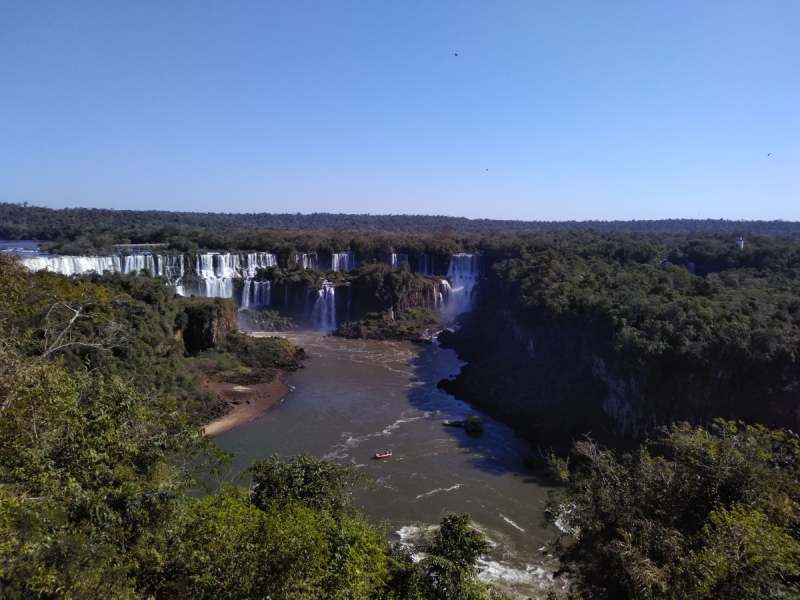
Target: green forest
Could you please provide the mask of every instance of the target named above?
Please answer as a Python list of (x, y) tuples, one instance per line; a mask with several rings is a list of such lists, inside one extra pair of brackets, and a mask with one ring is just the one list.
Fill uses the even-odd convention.
[[(2, 204), (5, 238), (47, 240), (53, 253), (112, 253), (116, 244), (158, 243), (159, 251), (190, 254), (200, 249), (275, 252), (280, 263), (257, 274), (296, 306), (325, 279), (336, 289), (339, 337), (419, 340), (447, 324), (436, 306), (436, 292), (454, 252), (483, 254), (485, 269), (469, 310), (438, 338), (467, 363), (456, 378), (440, 381), (439, 387), (514, 428), (542, 456), (529, 459), (532, 474), (553, 486), (544, 524), (562, 532), (549, 551), (558, 555), (576, 598), (797, 598), (800, 593), (800, 429), (800, 239), (793, 223), (677, 222), (613, 230), (598, 226), (509, 228), (429, 221), (414, 227), (403, 217), (370, 217), (337, 226), (339, 215), (307, 215), (282, 227), (279, 215), (188, 215), (121, 211), (54, 211)], [(397, 546), (349, 501), (351, 489), (372, 485), (351, 469), (307, 456), (262, 457), (230, 487), (208, 484), (230, 461), (201, 430), (202, 424), (226, 409), (202, 381), (256, 381), (299, 367), (303, 354), (281, 338), (254, 338), (238, 333), (238, 317), (272, 331), (293, 327), (299, 316), (279, 305), (239, 315), (233, 299), (179, 298), (159, 278), (108, 273), (69, 278), (23, 270), (14, 259), (0, 254), (0, 482), (0, 593), (7, 598), (172, 597), (283, 598), (487, 598), (501, 595), (478, 581), (475, 564), (490, 548), (465, 515), (448, 515), (420, 549)], [(350, 272), (322, 272), (291, 265), (293, 253), (356, 252), (361, 266)], [(416, 274), (415, 257), (432, 255), (438, 277)], [(382, 262), (391, 251), (410, 255), (397, 270)]]
[(322, 213), (307, 214), (247, 213), (204, 213), (73, 208), (56, 210), (12, 203), (0, 203), (0, 239), (56, 242), (56, 250), (72, 243), (74, 247), (67, 252), (100, 254), (110, 251), (114, 244), (132, 244), (157, 243), (183, 250), (198, 246), (217, 249), (274, 251), (278, 253), (289, 243), (292, 251), (346, 251), (348, 245), (361, 256), (369, 257), (371, 243), (362, 248), (359, 235), (345, 241), (340, 232), (358, 232), (368, 238), (385, 237), (384, 244), (401, 246), (413, 253), (414, 244), (402, 241), (449, 231), (459, 236), (552, 231), (591, 231), (605, 233), (747, 234), (792, 236), (800, 234), (800, 223), (781, 221), (748, 221), (677, 219), (645, 221), (515, 221), (417, 215), (353, 215)]

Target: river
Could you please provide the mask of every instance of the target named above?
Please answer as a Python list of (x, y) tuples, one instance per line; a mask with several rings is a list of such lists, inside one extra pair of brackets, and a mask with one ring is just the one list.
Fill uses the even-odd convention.
[[(434, 345), (341, 339), (319, 332), (287, 333), (286, 338), (307, 352), (306, 368), (284, 376), (293, 392), (262, 416), (216, 437), (219, 448), (236, 453), (233, 471), (243, 471), (251, 462), (277, 453), (282, 456), (306, 453), (354, 465), (380, 483), (376, 491), (360, 492), (355, 500), (373, 519), (388, 520), (399, 538), (409, 540), (415, 525), (436, 525), (447, 511), (470, 512), (473, 526), (493, 543), (492, 558), (479, 564), (481, 579), (523, 597), (544, 597), (558, 562), (543, 552), (544, 544), (554, 536), (540, 527), (547, 490), (523, 467), (523, 460), (532, 450), (507, 427), (437, 389), (437, 381), (457, 374), (462, 364), (454, 352)], [(483, 433), (474, 435), (460, 428), (443, 427), (441, 419), (461, 417), (465, 414), (480, 414), (485, 420)], [(391, 448), (394, 456), (379, 460), (371, 458), (376, 451)]]

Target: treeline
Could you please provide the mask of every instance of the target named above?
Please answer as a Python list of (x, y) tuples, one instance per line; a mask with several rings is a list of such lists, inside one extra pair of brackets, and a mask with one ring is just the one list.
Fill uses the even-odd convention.
[(433, 234), (446, 230), (456, 233), (488, 234), (492, 232), (567, 231), (592, 231), (612, 233), (630, 233), (634, 232), (695, 234), (700, 233), (749, 233), (765, 235), (800, 235), (800, 223), (783, 221), (733, 221), (721, 219), (679, 219), (624, 221), (516, 221), (421, 215), (356, 215), (321, 213), (308, 214), (272, 213), (208, 213), (95, 209), (50, 209), (11, 203), (0, 203), (0, 239), (54, 241), (63, 238), (81, 245), (87, 241), (121, 243), (161, 243), (177, 235), (183, 235), (192, 230), (260, 230), (269, 229), (365, 231), (391, 233)]

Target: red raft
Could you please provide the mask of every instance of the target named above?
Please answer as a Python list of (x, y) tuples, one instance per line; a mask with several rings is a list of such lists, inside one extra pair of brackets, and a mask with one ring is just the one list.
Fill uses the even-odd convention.
[(374, 458), (378, 459), (392, 456), (392, 450), (387, 450), (385, 451), (379, 451), (375, 453)]

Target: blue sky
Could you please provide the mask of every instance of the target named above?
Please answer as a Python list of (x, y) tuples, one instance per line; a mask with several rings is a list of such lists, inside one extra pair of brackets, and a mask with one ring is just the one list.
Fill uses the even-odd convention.
[(334, 212), (388, 214), (432, 214), (523, 220), (705, 218), (800, 220), (800, 1), (702, 1), (414, 1), (154, 2), (141, 0), (106, 2), (0, 2), (0, 200), (54, 207), (73, 206), (237, 212)]

